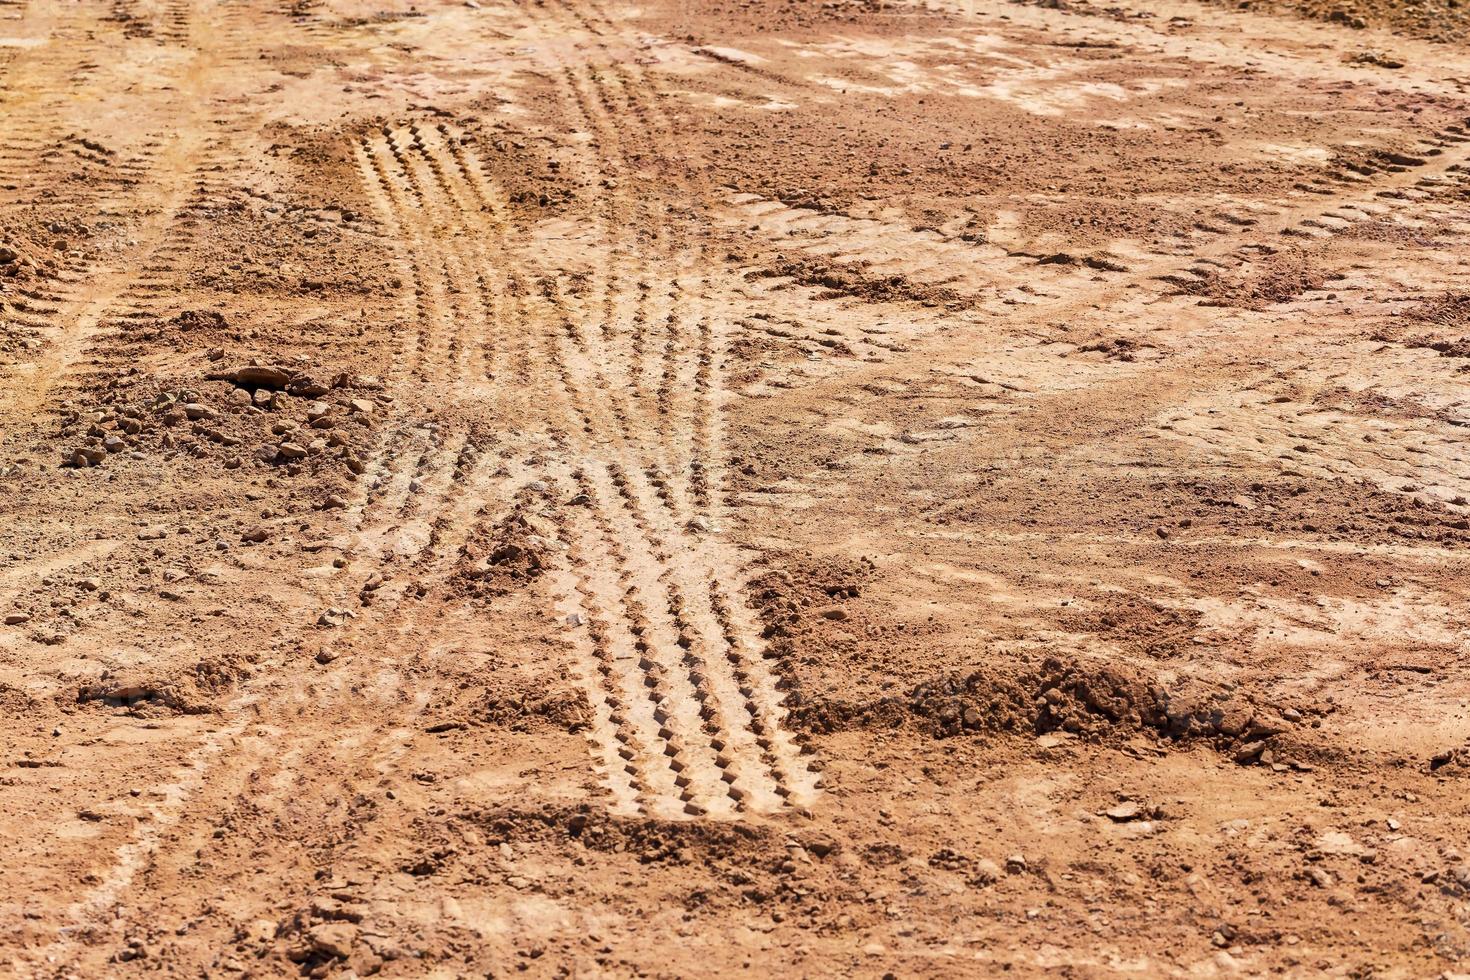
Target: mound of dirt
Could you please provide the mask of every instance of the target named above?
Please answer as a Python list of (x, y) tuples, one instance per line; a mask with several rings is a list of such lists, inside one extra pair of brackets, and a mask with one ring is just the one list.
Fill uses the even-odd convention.
[(1470, 739), (1464, 745), (1435, 754), (1429, 761), (1429, 771), (1445, 776), (1470, 777)]
[(871, 272), (861, 263), (826, 261), (804, 256), (796, 258), (780, 255), (768, 261), (763, 269), (746, 274), (748, 278), (789, 278), (802, 285), (820, 288), (819, 299), (836, 299), (850, 297), (876, 303), (914, 302), (927, 307), (941, 307), (953, 310), (964, 308), (968, 302), (967, 298), (952, 288), (921, 283), (901, 274), (878, 275)]
[(125, 707), (138, 714), (203, 714), (214, 710), (216, 698), (232, 690), (252, 674), (249, 659), (233, 656), (202, 659), (189, 668), (166, 676), (144, 671), (113, 672), (105, 670), (97, 680), (79, 685), (75, 703), (86, 706)]
[(547, 729), (575, 734), (586, 729), (590, 718), (590, 707), (583, 692), (564, 688), (557, 690), (544, 688), (531, 688), (519, 694), (489, 694), (474, 707), (474, 715), (479, 721), (517, 732), (530, 732)]
[(1049, 657), (1038, 669), (1007, 673), (991, 667), (962, 675), (948, 675), (919, 684), (906, 695), (868, 703), (806, 702), (794, 694), (791, 700), (792, 723), (805, 731), (824, 734), (843, 729), (916, 727), (939, 739), (970, 734), (1069, 732), (1095, 741), (1128, 736), (1147, 731), (1172, 740), (1205, 740), (1243, 761), (1251, 761), (1262, 751), (1251, 745), (1286, 731), (1291, 725), (1249, 693), (1196, 681), (1182, 681), (1166, 685), (1122, 665), (1094, 666)]
[[(1348, 4), (1335, 0), (1212, 0), (1231, 8), (1289, 14), (1357, 30), (1369, 28), (1385, 29), (1411, 37), (1451, 44), (1463, 42), (1470, 34), (1470, 8), (1457, 0), (1438, 2), (1402, 2), (1398, 0), (1356, 0)], [(1392, 68), (1404, 67), (1399, 59), (1391, 59)]]
[(57, 271), (56, 259), (52, 249), (43, 244), (33, 235), (16, 228), (10, 228), (0, 225), (0, 296), (12, 287), (22, 284), (35, 277), (53, 278)]
[(530, 504), (526, 502), (492, 525), (477, 523), (460, 548), (450, 587), (454, 594), (490, 598), (506, 595), (523, 587), (543, 574), (553, 542), (557, 537), (556, 528), (550, 521), (534, 513)]
[(1269, 255), (1257, 265), (1239, 273), (1229, 273), (1213, 268), (1194, 268), (1188, 276), (1165, 276), (1164, 280), (1177, 288), (1177, 294), (1201, 297), (1201, 305), (1260, 310), (1276, 304), (1291, 302), (1311, 290), (1320, 290), (1332, 281), (1343, 278), (1342, 274), (1322, 268), (1314, 258), (1298, 249), (1288, 249)]
[(227, 470), (243, 466), (279, 468), (289, 472), (338, 470), (350, 478), (359, 474), (385, 405), (346, 375), (339, 375), (330, 385), (317, 381), (305, 372), (272, 367), (249, 367), (206, 373), (205, 379), (161, 378), (135, 370), (93, 386), (88, 401), (63, 413), (59, 435), (67, 448), (61, 465), (84, 468), (119, 462), (186, 456), (216, 460)]

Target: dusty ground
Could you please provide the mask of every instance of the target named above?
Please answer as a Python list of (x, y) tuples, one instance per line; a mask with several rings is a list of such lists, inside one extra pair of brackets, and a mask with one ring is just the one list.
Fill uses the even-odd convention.
[(1442, 976), (1470, 969), (1470, 74), (1456, 3), (1279, 8), (1245, 5), (746, 0), (625, 5), (618, 0), (0, 0), (0, 973), (19, 976), (1144, 975)]

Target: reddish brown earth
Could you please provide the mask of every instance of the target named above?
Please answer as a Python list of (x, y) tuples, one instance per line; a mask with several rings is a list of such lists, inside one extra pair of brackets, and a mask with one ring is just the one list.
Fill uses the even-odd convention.
[(1233, 975), (1455, 977), (1470, 969), (1470, 71), (1457, 4), (1306, 6), (1076, 3), (502, 0), (0, 0), (0, 974), (19, 976)]

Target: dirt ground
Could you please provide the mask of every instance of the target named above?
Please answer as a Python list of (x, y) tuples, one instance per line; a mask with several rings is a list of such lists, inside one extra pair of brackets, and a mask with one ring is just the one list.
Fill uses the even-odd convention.
[(1226, 976), (1459, 977), (1470, 967), (1470, 78), (1465, 0), (1330, 5), (859, 0), (0, 0), (0, 976)]

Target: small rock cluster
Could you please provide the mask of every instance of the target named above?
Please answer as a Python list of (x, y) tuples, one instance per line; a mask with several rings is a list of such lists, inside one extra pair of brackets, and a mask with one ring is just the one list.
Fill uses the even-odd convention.
[(226, 469), (238, 468), (251, 458), (261, 465), (296, 467), (314, 458), (339, 460), (354, 476), (365, 469), (359, 446), (393, 399), (383, 393), (364, 397), (378, 385), (371, 379), (337, 375), (330, 384), (286, 367), (252, 364), (209, 373), (207, 387), (153, 388), (136, 373), (120, 380), (93, 405), (82, 409), (69, 408), (64, 415), (61, 434), (70, 444), (61, 465), (82, 469), (102, 465), (118, 457), (146, 459), (150, 451), (220, 458)]
[(54, 264), (48, 260), (36, 258), (29, 249), (15, 241), (0, 241), (0, 280), (25, 280), (38, 271), (53, 276), (56, 270)]
[(547, 551), (562, 548), (556, 527), (546, 519), (522, 507), (493, 526), (478, 525), (460, 550), (454, 581), (461, 593), (489, 597), (506, 594), (543, 573)]

